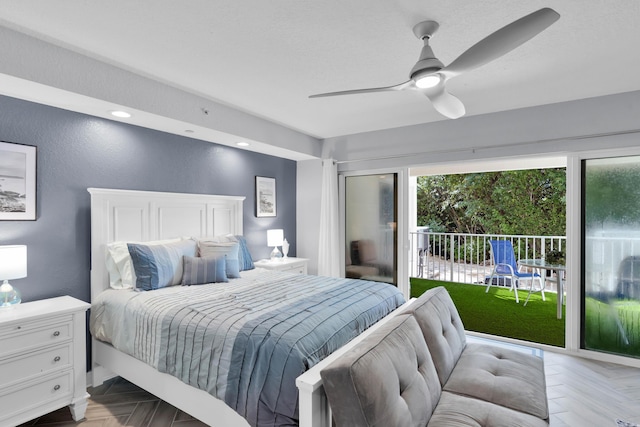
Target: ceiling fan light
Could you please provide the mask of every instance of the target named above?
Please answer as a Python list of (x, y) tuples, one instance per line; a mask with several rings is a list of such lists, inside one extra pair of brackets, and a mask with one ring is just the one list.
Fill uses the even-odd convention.
[(418, 76), (415, 80), (416, 86), (421, 89), (426, 89), (431, 88), (436, 86), (440, 83), (441, 79), (440, 74), (436, 73), (434, 74), (430, 74), (422, 76)]

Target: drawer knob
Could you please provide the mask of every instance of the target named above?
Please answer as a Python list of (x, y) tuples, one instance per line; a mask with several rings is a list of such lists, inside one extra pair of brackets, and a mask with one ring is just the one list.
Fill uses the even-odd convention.
[(60, 336), (60, 332), (59, 331), (55, 331), (53, 334), (54, 337), (56, 337)]
[(60, 389), (60, 385), (55, 385), (53, 388), (54, 391), (58, 391)]
[(58, 362), (62, 359), (61, 358), (60, 356), (56, 356), (54, 359), (54, 362)]

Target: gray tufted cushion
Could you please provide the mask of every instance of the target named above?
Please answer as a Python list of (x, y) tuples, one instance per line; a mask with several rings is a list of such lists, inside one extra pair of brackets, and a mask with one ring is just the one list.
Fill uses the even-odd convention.
[(415, 316), (421, 329), (437, 370), (441, 385), (445, 384), (456, 364), (466, 345), (464, 326), (456, 308), (448, 293), (444, 287), (438, 287), (429, 290), (413, 302), (403, 313), (410, 313)]
[(463, 325), (454, 304), (445, 288), (437, 287), (426, 292), (409, 306), (405, 311), (415, 316), (423, 333), (444, 390), (472, 397), (513, 409), (544, 419), (549, 418), (543, 360), (535, 356), (499, 347), (477, 344), (466, 345)]
[(321, 371), (325, 391), (338, 427), (378, 426), (383, 427), (425, 427), (440, 397), (441, 390), (436, 371), (416, 320), (410, 315), (399, 315), (391, 320), (344, 355)]
[(542, 359), (533, 355), (499, 347), (480, 344), (469, 344), (460, 358), (456, 367), (445, 385), (444, 390), (473, 397), (514, 409), (545, 419), (549, 418), (544, 369), (544, 364)]
[(487, 426), (496, 427), (548, 427), (548, 422), (534, 416), (480, 400), (447, 392), (442, 393), (440, 401), (427, 427), (441, 427), (445, 426), (466, 427), (483, 427)]

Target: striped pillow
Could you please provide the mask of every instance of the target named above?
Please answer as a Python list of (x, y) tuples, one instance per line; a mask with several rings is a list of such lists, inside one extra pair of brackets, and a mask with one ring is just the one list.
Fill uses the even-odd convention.
[(226, 267), (226, 255), (220, 255), (204, 258), (183, 256), (183, 268), (182, 285), (185, 286), (213, 283), (228, 282)]
[(239, 256), (240, 268), (239, 266), (240, 271), (250, 270), (255, 268), (252, 257), (247, 246), (244, 236), (237, 235), (235, 237), (239, 244)]
[(239, 248), (239, 242), (218, 242), (203, 240), (198, 241), (199, 252), (199, 256), (203, 258), (214, 257), (221, 255), (226, 255), (226, 273), (228, 278), (241, 278), (240, 273)]
[(136, 288), (144, 290), (152, 290), (180, 284), (183, 274), (183, 267), (182, 256), (195, 256), (197, 247), (196, 242), (192, 240), (181, 240), (181, 241), (159, 245), (135, 244), (131, 243), (127, 244), (136, 277)]
[(143, 242), (128, 242), (120, 241), (107, 244), (106, 251), (106, 265), (109, 273), (110, 287), (116, 289), (130, 289), (136, 287), (136, 279), (135, 272), (127, 244), (130, 243), (138, 243), (148, 245), (159, 245), (178, 242), (183, 239), (177, 238)]

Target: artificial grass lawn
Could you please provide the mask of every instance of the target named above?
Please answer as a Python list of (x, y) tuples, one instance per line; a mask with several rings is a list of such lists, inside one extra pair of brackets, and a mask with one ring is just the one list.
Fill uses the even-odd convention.
[(458, 310), (466, 330), (561, 347), (565, 346), (565, 331), (564, 306), (562, 319), (557, 319), (556, 313), (557, 307), (557, 295), (551, 292), (545, 293), (546, 301), (542, 301), (540, 293), (532, 294), (528, 304), (523, 306), (529, 291), (519, 290), (520, 303), (516, 304), (514, 293), (507, 288), (494, 286), (485, 294), (485, 286), (411, 278), (411, 297), (418, 297), (427, 290), (439, 286), (444, 286), (448, 291)]

